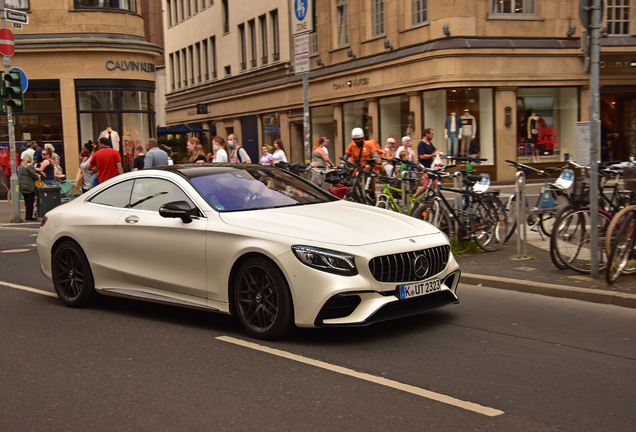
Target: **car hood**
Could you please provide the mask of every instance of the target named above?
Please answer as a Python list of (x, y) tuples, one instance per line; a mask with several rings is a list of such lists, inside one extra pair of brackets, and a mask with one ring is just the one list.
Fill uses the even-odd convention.
[(328, 203), (239, 212), (221, 213), (221, 219), (229, 225), (254, 231), (260, 231), (301, 240), (353, 246), (359, 246), (399, 239), (440, 233), (438, 229), (427, 223), (417, 219), (390, 211), (345, 201), (336, 201)]

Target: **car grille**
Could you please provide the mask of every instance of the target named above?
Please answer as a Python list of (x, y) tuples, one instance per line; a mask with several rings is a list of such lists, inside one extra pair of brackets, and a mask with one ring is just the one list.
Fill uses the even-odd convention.
[(415, 259), (420, 255), (424, 255), (428, 259), (429, 265), (429, 270), (425, 277), (428, 278), (440, 273), (446, 266), (449, 258), (450, 248), (448, 245), (444, 245), (427, 249), (373, 258), (369, 263), (369, 268), (374, 278), (379, 282), (400, 283), (422, 280), (415, 275), (414, 266)]

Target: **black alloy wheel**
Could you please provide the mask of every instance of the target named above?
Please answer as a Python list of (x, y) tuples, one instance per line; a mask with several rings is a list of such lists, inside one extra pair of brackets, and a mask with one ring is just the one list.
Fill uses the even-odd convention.
[(272, 340), (284, 336), (291, 328), (293, 316), (293, 309), (290, 292), (284, 277), (278, 268), (265, 258), (257, 257), (248, 260), (242, 264), (238, 272), (234, 292), (234, 301), (235, 309), (241, 323), (247, 332), (258, 339)]
[(63, 303), (70, 307), (83, 307), (90, 303), (96, 293), (94, 287), (94, 282), (89, 263), (80, 246), (75, 243), (70, 241), (66, 241), (59, 246), (54, 253), (52, 261), (52, 268), (54, 288), (58, 296)]

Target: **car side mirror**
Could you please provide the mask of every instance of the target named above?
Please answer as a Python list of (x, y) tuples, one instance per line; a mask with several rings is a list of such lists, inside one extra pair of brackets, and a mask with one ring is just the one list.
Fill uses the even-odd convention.
[(175, 201), (173, 202), (167, 203), (161, 206), (159, 210), (160, 215), (165, 218), (180, 218), (184, 223), (188, 223), (192, 222), (192, 214), (194, 210), (187, 201)]

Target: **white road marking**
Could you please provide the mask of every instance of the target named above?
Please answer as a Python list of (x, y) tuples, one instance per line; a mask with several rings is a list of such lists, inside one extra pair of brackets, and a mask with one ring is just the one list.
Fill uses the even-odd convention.
[(0, 281), (0, 285), (6, 286), (12, 288), (19, 289), (25, 291), (57, 298), (58, 296), (54, 293), (24, 286), (10, 283), (8, 282)]
[(317, 360), (257, 344), (226, 336), (215, 337), (219, 340), (259, 351), (302, 363), (327, 370), (385, 386), (450, 405), (480, 414), (492, 417), (504, 414), (504, 412), (493, 408), (486, 407), (473, 403), (461, 400), (448, 396), (419, 388), (414, 386), (356, 371)]

